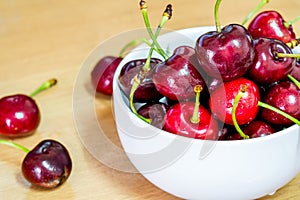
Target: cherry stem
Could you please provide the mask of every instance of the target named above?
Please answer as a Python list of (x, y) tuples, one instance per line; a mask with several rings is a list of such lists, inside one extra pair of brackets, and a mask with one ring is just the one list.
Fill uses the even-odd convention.
[(194, 110), (193, 114), (190, 120), (192, 124), (198, 124), (200, 121), (199, 111), (200, 101), (200, 94), (203, 89), (204, 88), (200, 85), (196, 85), (194, 88), (194, 91), (196, 95), (195, 99), (195, 103)]
[(261, 2), (248, 14), (241, 24), (244, 25), (248, 22), (250, 18), (251, 18), (264, 6), (268, 3), (269, 3), (269, 0), (261, 0)]
[[(155, 36), (152, 31), (151, 28), (148, 16), (148, 7), (145, 1), (143, 0), (141, 0), (140, 3), (140, 9), (141, 9), (144, 21), (145, 24), (149, 35), (152, 40), (157, 48), (158, 51), (161, 56), (166, 60), (169, 56), (169, 55), (165, 53), (157, 41)], [(158, 28), (159, 28), (160, 30), (164, 23), (170, 19), (171, 19), (172, 13), (172, 6), (169, 4), (166, 9), (164, 13), (163, 14), (163, 19), (160, 24)]]
[[(157, 43), (156, 39), (165, 23), (171, 18), (172, 14), (172, 6), (169, 4), (168, 4), (163, 14), (160, 24), (159, 24), (153, 39), (152, 38), (152, 43), (150, 47), (150, 48), (146, 61), (144, 65), (138, 74), (134, 77), (134, 81), (129, 95), (130, 107), (133, 113), (143, 120), (148, 123), (151, 123), (151, 119), (148, 119), (138, 114), (138, 113), (135, 108), (133, 101), (135, 92), (139, 86), (141, 81), (143, 80), (146, 73), (150, 71), (151, 67), (150, 62), (151, 64), (151, 58), (154, 50), (155, 44), (156, 43)], [(140, 5), (146, 5), (144, 1), (141, 1)]]
[[(124, 45), (124, 47), (120, 50), (119, 55), (119, 57), (124, 58), (127, 53), (129, 48), (134, 47), (142, 43), (144, 43), (148, 45), (149, 46), (151, 46), (152, 43), (150, 42), (145, 38), (138, 38), (140, 39), (136, 39), (131, 41)], [(160, 53), (157, 48), (154, 48), (154, 50), (158, 53)]]
[(57, 80), (53, 78), (54, 79), (50, 79), (45, 82), (40, 86), (33, 92), (28, 96), (33, 97), (35, 96), (41, 92), (48, 89), (57, 84)]
[(286, 43), (287, 46), (292, 49), (299, 45), (300, 43), (300, 38), (296, 38), (298, 39), (294, 39), (289, 42)]
[(258, 101), (258, 106), (271, 110), (287, 118), (295, 123), (295, 124), (300, 125), (300, 121), (295, 118), (292, 116), (288, 114), (277, 108), (262, 102)]
[(25, 152), (26, 153), (28, 153), (30, 150), (23, 146), (11, 141), (5, 140), (0, 140), (0, 144), (2, 144), (16, 148), (21, 150)]
[(276, 55), (277, 57), (282, 58), (300, 58), (300, 54), (289, 54), (281, 53), (277, 52)]
[(217, 32), (221, 32), (221, 28), (219, 16), (219, 12), (218, 14), (220, 4), (221, 2), (221, 0), (217, 0), (215, 4), (214, 13), (215, 20), (215, 24), (216, 26)]
[(247, 91), (248, 87), (247, 85), (241, 85), (241, 86), (238, 93), (235, 97), (232, 109), (232, 119), (234, 126), (240, 135), (243, 139), (249, 139), (249, 136), (244, 133), (239, 126), (239, 125), (236, 118), (236, 112), (237, 106), (239, 102), (239, 101), (246, 91)]
[(300, 89), (300, 82), (291, 75), (289, 74), (287, 75), (290, 80)]
[(284, 26), (287, 28), (290, 28), (288, 27), (297, 21), (300, 20), (300, 16), (297, 17), (287, 22), (284, 22)]

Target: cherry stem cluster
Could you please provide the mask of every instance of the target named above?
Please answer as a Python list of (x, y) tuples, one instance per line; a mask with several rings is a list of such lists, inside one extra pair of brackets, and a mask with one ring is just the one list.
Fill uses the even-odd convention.
[(33, 97), (35, 96), (41, 92), (50, 88), (57, 84), (57, 80), (53, 78), (54, 79), (50, 79), (45, 82), (41, 85), (34, 91), (28, 96)]
[(264, 6), (268, 3), (269, 3), (269, 0), (261, 0), (261, 2), (248, 14), (241, 24), (244, 25), (250, 20), (248, 19), (250, 19)]
[(14, 142), (7, 140), (0, 140), (0, 144), (2, 144), (16, 148), (21, 150), (26, 153), (28, 153), (30, 150), (23, 146)]
[(148, 123), (151, 123), (151, 119), (148, 119), (138, 114), (138, 113), (135, 108), (133, 100), (134, 98), (134, 94), (141, 82), (144, 78), (146, 73), (150, 71), (151, 67), (151, 64), (150, 66), (152, 56), (155, 46), (156, 46), (158, 50), (163, 48), (161, 48), (156, 40), (162, 28), (166, 22), (170, 19), (171, 19), (172, 13), (172, 7), (169, 3), (163, 13), (163, 16), (160, 23), (157, 28), (157, 29), (154, 36), (150, 28), (150, 25), (148, 17), (148, 12), (147, 5), (145, 1), (141, 0), (140, 5), (146, 26), (150, 36), (152, 40), (146, 61), (144, 65), (140, 71), (134, 78), (132, 87), (129, 96), (130, 107), (133, 113), (143, 120)]
[(238, 104), (240, 100), (244, 94), (248, 89), (248, 86), (246, 85), (241, 85), (241, 86), (238, 93), (235, 97), (232, 109), (232, 118), (233, 124), (236, 129), (240, 135), (243, 139), (249, 139), (249, 136), (244, 133), (241, 129), (237, 121), (236, 116), (236, 111)]
[[(151, 29), (151, 28), (148, 16), (148, 7), (145, 1), (143, 0), (141, 0), (140, 3), (140, 8), (142, 12), (143, 18), (149, 35), (157, 49), (158, 53), (164, 57), (164, 59), (167, 59), (169, 57), (163, 50), (159, 44), (156, 39), (157, 38), (156, 34), (154, 35)], [(163, 27), (164, 23), (170, 19), (172, 15), (171, 6), (170, 4), (169, 4), (163, 14), (163, 17), (155, 33), (160, 32), (160, 29)]]
[(199, 114), (200, 98), (200, 94), (203, 89), (204, 88), (200, 85), (196, 85), (194, 88), (195, 96), (196, 94), (195, 100), (195, 104), (193, 114), (190, 120), (192, 124), (193, 123), (196, 124), (200, 123), (200, 119), (201, 121)]

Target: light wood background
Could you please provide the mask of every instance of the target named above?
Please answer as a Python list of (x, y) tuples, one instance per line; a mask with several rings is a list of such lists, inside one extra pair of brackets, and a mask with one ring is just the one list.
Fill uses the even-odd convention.
[[(54, 0), (1, 0), (0, 5), (0, 88), (1, 96), (18, 93), (29, 93), (41, 83), (49, 78), (56, 77), (59, 81), (57, 86), (35, 97), (39, 105), (42, 113), (42, 121), (36, 133), (29, 137), (13, 140), (29, 148), (34, 147), (41, 139), (52, 138), (61, 141), (69, 150), (73, 160), (73, 171), (67, 182), (59, 188), (50, 191), (40, 190), (31, 187), (22, 176), (20, 168), (24, 153), (10, 147), (1, 146), (0, 171), (0, 199), (103, 199), (126, 200), (157, 199), (177, 199), (154, 186), (137, 173), (126, 173), (108, 167), (89, 154), (82, 144), (76, 129), (73, 112), (73, 91), (77, 76), (82, 64), (90, 53), (97, 45), (111, 37), (122, 32), (145, 27), (139, 9), (139, 0), (133, 1), (116, 0), (112, 1), (94, 0), (66, 0), (62, 1)], [(156, 26), (166, 5), (171, 2), (174, 10), (172, 19), (164, 26), (172, 30), (199, 26), (214, 25), (213, 11), (214, 1), (198, 0), (157, 0), (148, 2), (150, 22)], [(236, 0), (224, 0), (221, 5), (220, 15), (222, 26), (232, 22), (240, 23), (252, 8), (258, 4), (259, 0), (248, 1)], [(113, 118), (110, 98), (99, 94), (95, 103), (95, 109), (98, 118), (105, 121), (106, 136), (119, 146)], [(290, 20), (299, 15), (300, 5), (300, 0), (273, 0), (263, 9), (275, 9), (282, 13), (286, 20)], [(275, 194), (261, 199), (300, 199), (300, 194), (300, 175)], [(295, 32), (300, 34), (300, 22), (296, 22), (294, 26)]]

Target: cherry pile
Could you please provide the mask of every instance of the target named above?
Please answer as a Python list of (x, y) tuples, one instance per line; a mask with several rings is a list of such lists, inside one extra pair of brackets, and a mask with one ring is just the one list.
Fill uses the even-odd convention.
[[(26, 153), (26, 155), (22, 163), (22, 173), (25, 179), (34, 186), (49, 189), (58, 187), (65, 182), (71, 173), (72, 163), (69, 153), (65, 146), (58, 141), (51, 139), (47, 139), (40, 141), (31, 151), (25, 147), (10, 140), (4, 139), (0, 139), (0, 144), (7, 145), (21, 150)], [(15, 94), (3, 97), (0, 100), (0, 135), (11, 139), (30, 136), (36, 131), (40, 123), (41, 115), (40, 110), (34, 98), (39, 93), (57, 84), (57, 79), (50, 79), (44, 83), (29, 95), (23, 94)]]
[[(289, 23), (285, 21), (279, 13), (273, 10), (261, 12), (251, 21), (247, 28), (245, 25), (263, 5), (269, 1), (264, 0), (251, 12), (241, 24), (230, 24), (221, 28), (218, 13), (221, 0), (217, 0), (215, 4), (215, 16), (216, 30), (199, 35), (193, 47), (187, 46), (179, 46), (169, 55), (165, 53), (156, 40), (162, 27), (172, 17), (172, 5), (167, 5), (160, 23), (155, 33), (151, 31), (147, 13), (147, 5), (145, 1), (141, 0), (140, 6), (149, 35), (152, 41), (147, 58), (132, 60), (124, 65), (118, 78), (120, 87), (129, 100), (131, 111), (146, 122), (171, 133), (198, 139), (229, 140), (247, 139), (269, 135), (289, 127), (295, 124), (300, 125), (300, 55), (291, 51), (300, 43), (293, 30), (292, 23), (296, 21), (299, 17)], [(106, 69), (115, 66), (115, 61), (110, 64), (103, 64), (101, 68)], [(151, 56), (154, 50), (163, 57), (158, 59)], [(92, 80), (102, 80), (92, 73)]]

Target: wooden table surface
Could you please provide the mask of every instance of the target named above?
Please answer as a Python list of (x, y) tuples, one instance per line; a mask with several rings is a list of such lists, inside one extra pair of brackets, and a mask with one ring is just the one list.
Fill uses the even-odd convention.
[[(19, 0), (1, 0), (0, 5), (0, 80), (1, 96), (18, 93), (29, 93), (42, 82), (53, 77), (58, 78), (58, 84), (49, 90), (36, 96), (35, 98), (41, 110), (42, 118), (41, 124), (35, 134), (28, 137), (13, 140), (31, 149), (42, 139), (51, 138), (61, 141), (69, 149), (73, 162), (73, 171), (67, 182), (57, 189), (49, 191), (32, 188), (23, 178), (20, 167), (24, 154), (18, 150), (5, 146), (1, 146), (0, 173), (0, 199), (112, 199), (116, 200), (153, 199), (176, 199), (175, 197), (164, 192), (154, 186), (137, 173), (126, 173), (108, 166), (92, 156), (82, 144), (74, 118), (73, 107), (73, 101), (74, 87), (77, 81), (77, 76), (84, 62), (96, 46), (109, 38), (123, 32), (145, 27), (139, 8), (139, 1), (130, 1), (118, 0), (110, 1), (90, 0), (80, 1), (66, 0), (62, 1), (44, 0), (33, 0), (29, 1)], [(197, 0), (157, 0), (148, 2), (150, 22), (156, 26), (166, 5), (171, 2), (174, 11), (172, 19), (164, 26), (173, 30), (190, 27), (214, 25), (213, 11), (214, 1)], [(233, 22), (240, 23), (253, 7), (258, 4), (260, 0), (248, 1), (224, 0), (221, 5), (220, 16), (223, 25)], [(103, 126), (105, 133), (118, 148), (119, 146), (112, 114), (111, 98), (103, 95), (98, 95), (95, 101), (95, 109), (98, 119), (104, 120)], [(281, 12), (286, 20), (290, 20), (299, 15), (300, 0), (273, 0), (262, 9), (275, 9)], [(298, 176), (274, 195), (261, 199), (300, 199), (300, 174)], [(300, 31), (300, 22), (296, 22), (294, 26), (295, 32)], [(108, 157), (111, 152), (107, 152)]]

